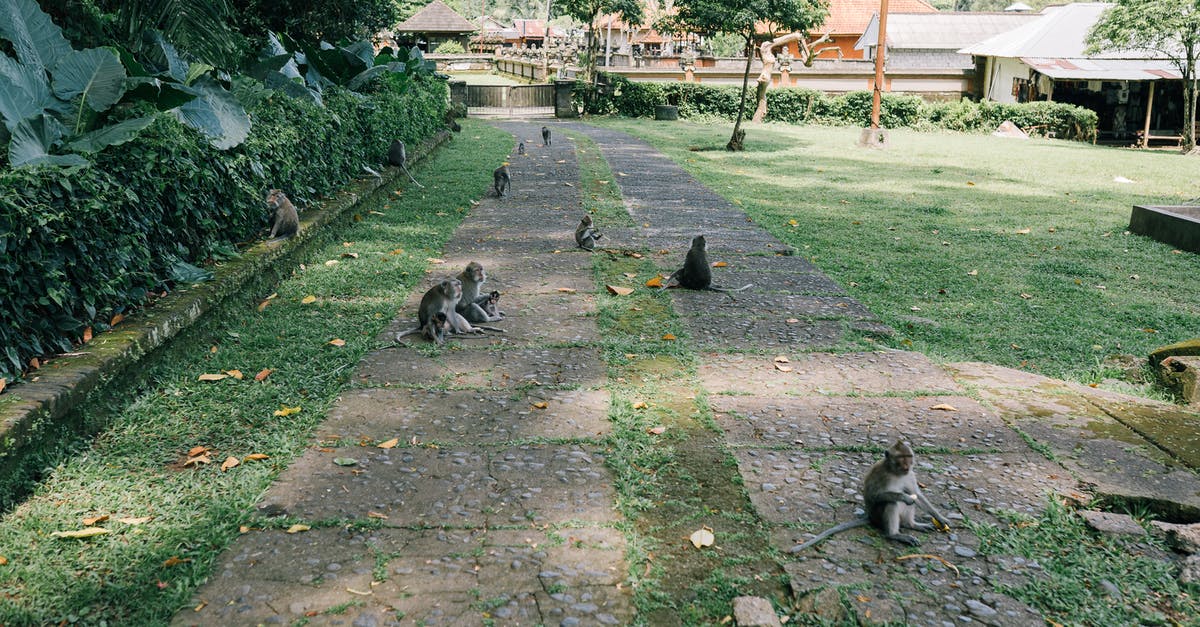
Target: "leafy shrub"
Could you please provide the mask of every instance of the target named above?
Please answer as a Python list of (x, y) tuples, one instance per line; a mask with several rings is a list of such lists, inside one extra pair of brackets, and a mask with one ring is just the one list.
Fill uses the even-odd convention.
[(459, 42), (451, 40), (447, 40), (438, 45), (433, 52), (435, 54), (463, 54), (466, 52), (464, 47)]
[(160, 116), (133, 141), (99, 152), (92, 167), (70, 170), (43, 166), (0, 172), (0, 377), (15, 378), (32, 357), (70, 349), (86, 327), (104, 329), (113, 314), (142, 304), (149, 290), (163, 288), (170, 266), (178, 259), (201, 264), (216, 252), (259, 236), (270, 219), (263, 202), (266, 189), (279, 187), (300, 200), (328, 193), (362, 173), (362, 166), (382, 163), (392, 138), (415, 144), (438, 131), (448, 102), (445, 82), (430, 78), (410, 79), (395, 73), (375, 82), (373, 92), (365, 95), (330, 86), (324, 93), (324, 107), (270, 92), (247, 108), (254, 122), (247, 140), (232, 150), (218, 151), (203, 135), (168, 116)]
[[(992, 132), (1002, 121), (1009, 120), (1028, 132), (1068, 139), (1090, 140), (1094, 137), (1098, 118), (1095, 112), (1085, 108), (1061, 103), (1043, 102), (1012, 104), (970, 101), (926, 103), (916, 95), (882, 94), (880, 117), (881, 125), (887, 128), (909, 127), (934, 128), (972, 132)], [(681, 117), (718, 117), (731, 120), (737, 115), (741, 86), (714, 86), (687, 82), (653, 83), (634, 82), (618, 75), (607, 75), (604, 82), (595, 91), (587, 84), (578, 83), (575, 92), (586, 112), (594, 114), (617, 114), (629, 117), (651, 117), (657, 104), (678, 104)], [(767, 120), (794, 124), (869, 125), (873, 94), (864, 90), (836, 96), (806, 88), (786, 88), (768, 90)], [(752, 85), (748, 95), (746, 115), (751, 115), (754, 105)]]

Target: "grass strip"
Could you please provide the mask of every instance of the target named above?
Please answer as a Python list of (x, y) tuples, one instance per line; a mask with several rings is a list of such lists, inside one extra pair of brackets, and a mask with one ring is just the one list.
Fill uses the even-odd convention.
[(857, 128), (750, 124), (746, 152), (728, 153), (722, 148), (729, 131), (721, 125), (600, 118), (591, 122), (641, 136), (823, 270), (898, 332), (886, 341), (891, 347), (920, 351), (943, 360), (975, 360), (1035, 371), (1051, 376), (1091, 383), (1116, 371), (1103, 366), (1111, 355), (1145, 356), (1155, 347), (1195, 336), (1200, 324), (1200, 267), (1196, 255), (1126, 232), (1132, 204), (1179, 204), (1195, 195), (1195, 160), (1170, 153), (1124, 150), (1058, 140), (1017, 141), (987, 136), (893, 129), (887, 151), (856, 148)]
[[(96, 437), (53, 466), (32, 496), (5, 515), (0, 528), (0, 624), (166, 624), (210, 573), (216, 558), (250, 519), (251, 508), (273, 478), (302, 451), (362, 356), (377, 345), (376, 336), (392, 318), (474, 201), (490, 183), (491, 166), (511, 151), (511, 136), (467, 119), (464, 131), (413, 172), (426, 188), (385, 189), (365, 200), (347, 221), (330, 229), (328, 243), (295, 262), (286, 280), (225, 304), (153, 358), (114, 395), (81, 408), (81, 424), (108, 424)], [(50, 534), (87, 528), (104, 528), (105, 534), (83, 539), (60, 538)], [(188, 450), (202, 446), (207, 462), (189, 462)], [(199, 381), (201, 374), (227, 374), (218, 381)], [(240, 461), (236, 467), (220, 468), (229, 457)], [(271, 370), (260, 383), (253, 378), (263, 370)]]

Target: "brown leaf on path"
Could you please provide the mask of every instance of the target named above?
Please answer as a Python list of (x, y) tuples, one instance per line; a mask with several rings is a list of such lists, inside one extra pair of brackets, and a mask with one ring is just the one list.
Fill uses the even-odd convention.
[(978, 275), (978, 271), (977, 269), (973, 269), (966, 274), (969, 276), (976, 276)]
[(783, 355), (780, 355), (775, 357), (773, 361), (777, 363), (790, 363), (790, 362), (789, 358)]
[(668, 333), (663, 335), (661, 339), (665, 341), (673, 341), (677, 339), (677, 337), (672, 334)]
[(712, 263), (712, 267), (717, 268), (722, 267), (726, 267), (729, 265), (725, 262), (723, 261), (720, 261)]
[(549, 404), (545, 401), (540, 401), (538, 402), (531, 403), (531, 407), (537, 409), (547, 409)]
[(185, 468), (190, 466), (199, 467), (200, 464), (208, 464), (212, 462), (211, 458), (206, 455), (200, 455), (198, 456), (190, 457), (183, 465)]
[(318, 298), (313, 295), (308, 295), (301, 299), (301, 304), (310, 304), (316, 301)]
[(384, 449), (389, 449), (393, 448), (399, 444), (398, 438), (393, 438), (386, 441), (382, 442), (377, 445), (377, 448)]
[(385, 520), (388, 519), (388, 516), (384, 514), (372, 511), (367, 512), (367, 517), (370, 518)]
[(394, 249), (388, 254), (395, 255), (399, 255), (404, 253), (404, 249), (400, 248), (396, 248), (398, 249)]
[(118, 313), (113, 316), (110, 320), (110, 326), (115, 326), (125, 319), (125, 315)]
[(1030, 234), (1032, 229), (1030, 228), (1023, 228), (1025, 229), (1020, 229), (1015, 231), (1015, 234), (1020, 234), (1022, 235), (1026, 234)]
[(663, 284), (661, 276), (656, 276), (645, 282), (645, 287), (657, 288), (661, 288)]
[(85, 327), (82, 337), (82, 342), (85, 343), (89, 342), (93, 337), (92, 327)]
[(775, 367), (778, 371), (785, 372), (793, 372), (793, 367), (785, 365), (781, 363), (775, 363)]
[(293, 534), (298, 533), (310, 530), (311, 526), (300, 524), (294, 524), (288, 528), (284, 533)]
[(269, 455), (258, 453), (247, 454), (243, 459), (243, 461), (257, 461), (269, 459), (270, 457)]
[(577, 292), (577, 290), (572, 288), (561, 287), (556, 290), (561, 293), (572, 294), (578, 293)]
[(789, 318), (784, 321), (788, 324), (795, 324), (799, 322), (800, 322), (800, 320), (795, 318)]
[(217, 381), (230, 377), (226, 374), (212, 373), (206, 373), (198, 376), (198, 381)]
[(655, 435), (660, 435), (666, 431), (666, 426), (658, 426), (647, 429), (647, 433)]
[(610, 285), (606, 285), (606, 290), (610, 293), (614, 295), (621, 296), (626, 296), (631, 294), (635, 291), (631, 288)]
[(345, 340), (339, 338), (335, 338), (326, 343), (336, 347), (342, 347), (346, 344)]
[(646, 409), (648, 408), (648, 404), (644, 401), (640, 401), (635, 403), (632, 406), (633, 409)]
[(269, 300), (262, 300), (257, 307), (257, 311), (261, 312), (265, 310), (265, 308), (269, 305), (271, 301)]
[(222, 372), (238, 380), (243, 380), (244, 376), (240, 370), (235, 369), (231, 370), (226, 370)]
[(444, 264), (447, 262), (443, 259), (437, 258), (428, 258), (425, 260), (432, 264)]
[(187, 452), (187, 456), (192, 457), (198, 456), (207, 453), (210, 449), (207, 447), (201, 446), (197, 446), (192, 448)]
[(81, 521), (84, 526), (87, 527), (93, 526), (100, 523), (106, 522), (111, 517), (107, 514), (89, 518), (85, 518)]
[(269, 368), (264, 368), (259, 372), (255, 375), (254, 380), (258, 382), (264, 381), (274, 370)]
[(693, 532), (689, 538), (696, 549), (711, 546), (715, 541), (715, 536), (711, 528), (707, 527), (702, 527), (702, 528)]
[(191, 558), (180, 558), (177, 556), (172, 556), (163, 562), (163, 567), (170, 567), (185, 563), (192, 561)]
[(237, 466), (240, 464), (240, 460), (236, 457), (232, 456), (228, 456), (220, 466), (220, 470), (224, 472)]
[(148, 517), (132, 517), (120, 518), (116, 521), (125, 524), (134, 526), (143, 524), (152, 520), (152, 517), (146, 516)]
[(3, 566), (8, 564), (8, 560), (5, 556), (1, 555), (0, 556), (0, 566)]
[(633, 279), (637, 277), (637, 273), (631, 272), (626, 272), (622, 275), (629, 279)]
[(942, 403), (930, 407), (931, 410), (946, 411), (954, 412), (959, 410), (955, 407), (948, 404)]
[(2, 377), (0, 377), (0, 392), (3, 392), (7, 384), (7, 379)]

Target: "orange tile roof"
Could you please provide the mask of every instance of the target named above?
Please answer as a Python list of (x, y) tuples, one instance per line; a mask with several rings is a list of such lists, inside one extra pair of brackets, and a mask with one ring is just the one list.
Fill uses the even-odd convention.
[[(839, 34), (854, 34), (861, 35), (865, 30), (873, 15), (879, 12), (880, 0), (830, 0), (829, 14), (824, 24), (818, 28), (814, 28), (812, 32)], [(888, 13), (934, 13), (938, 10), (925, 0), (889, 0)]]

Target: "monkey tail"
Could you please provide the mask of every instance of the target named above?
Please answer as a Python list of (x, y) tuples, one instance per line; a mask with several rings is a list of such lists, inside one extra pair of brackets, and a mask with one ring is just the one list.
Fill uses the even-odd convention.
[(734, 289), (732, 288), (725, 288), (717, 286), (709, 286), (709, 290), (729, 293), (730, 292), (740, 292), (752, 287), (752, 284), (747, 284), (739, 288)]
[(408, 170), (405, 165), (401, 165), (401, 166), (405, 173), (410, 179), (410, 180), (420, 188), (424, 189), (424, 186), (418, 182)]
[(657, 293), (660, 293), (668, 288), (673, 280), (676, 280), (678, 276), (682, 271), (681, 269), (674, 272), (661, 282), (662, 284)]
[(801, 552), (806, 549), (817, 544), (838, 533), (859, 527), (869, 525), (868, 518), (863, 517), (842, 523), (820, 534), (806, 542), (792, 547), (788, 552), (793, 554)]

